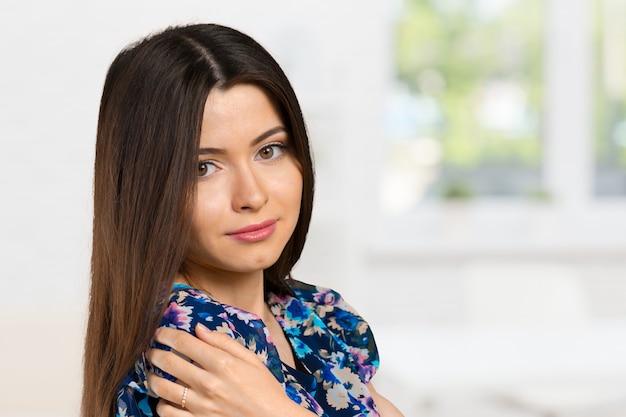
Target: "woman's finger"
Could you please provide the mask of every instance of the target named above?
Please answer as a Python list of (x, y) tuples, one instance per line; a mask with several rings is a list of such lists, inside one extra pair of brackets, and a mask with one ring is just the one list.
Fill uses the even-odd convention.
[(188, 417), (193, 414), (187, 409), (183, 409), (165, 400), (161, 399), (157, 404), (156, 410), (159, 417)]
[(147, 352), (146, 357), (151, 364), (164, 372), (173, 376), (185, 385), (189, 385), (202, 379), (201, 369), (197, 365), (186, 360), (174, 351), (166, 351), (161, 349), (153, 348)]
[(193, 402), (194, 393), (193, 390), (179, 383), (161, 377), (151, 372), (147, 376), (149, 389), (160, 398), (170, 403), (180, 410), (189, 410), (189, 408)]
[(231, 365), (233, 360), (243, 360), (254, 365), (261, 363), (255, 354), (240, 344), (229, 336), (225, 334), (210, 330), (204, 326), (199, 324), (196, 328), (197, 338), (184, 331), (167, 328), (163, 328), (159, 329), (155, 337), (156, 341), (170, 347), (174, 350), (195, 362), (204, 369), (209, 370), (215, 370), (217, 367), (222, 368), (227, 368)]
[(226, 334), (214, 331), (212, 331), (205, 326), (199, 323), (196, 327), (196, 336), (207, 344), (228, 353), (236, 358), (249, 361), (258, 361), (257, 356), (251, 351)]
[[(198, 338), (182, 330), (178, 330), (169, 328), (159, 328), (155, 336), (155, 340), (164, 345), (168, 346), (176, 352), (191, 360), (201, 367), (206, 369), (213, 362), (223, 360), (226, 355), (224, 351), (206, 343)], [(176, 374), (172, 373), (172, 375), (179, 376)]]

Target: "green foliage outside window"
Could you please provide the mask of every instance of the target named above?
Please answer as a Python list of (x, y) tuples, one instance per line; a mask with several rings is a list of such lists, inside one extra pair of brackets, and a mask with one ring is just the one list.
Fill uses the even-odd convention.
[[(544, 17), (544, 2), (540, 0), (463, 1), (447, 0), (406, 0), (404, 12), (397, 28), (397, 77), (412, 95), (435, 102), (441, 117), (419, 122), (417, 137), (435, 138), (442, 148), (441, 168), (468, 173), (483, 169), (493, 169), (504, 175), (513, 170), (538, 172), (541, 162), (542, 65)], [(526, 194), (534, 190), (515, 190)], [(418, 122), (422, 115), (416, 114)]]

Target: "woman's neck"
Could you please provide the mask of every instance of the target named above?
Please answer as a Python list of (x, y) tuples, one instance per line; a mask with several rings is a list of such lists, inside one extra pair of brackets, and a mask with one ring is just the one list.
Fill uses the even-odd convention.
[(251, 273), (240, 274), (226, 273), (197, 268), (189, 267), (184, 274), (177, 274), (175, 281), (190, 285), (206, 293), (215, 300), (221, 303), (226, 304), (257, 315), (262, 318), (266, 318), (268, 309), (265, 300), (264, 283), (262, 270)]

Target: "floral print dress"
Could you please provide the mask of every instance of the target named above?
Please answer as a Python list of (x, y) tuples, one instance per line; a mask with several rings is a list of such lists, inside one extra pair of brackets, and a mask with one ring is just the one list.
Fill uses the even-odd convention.
[[(227, 334), (255, 353), (282, 385), (289, 398), (321, 417), (368, 416), (374, 417), (379, 415), (367, 385), (377, 370), (379, 362), (377, 349), (370, 327), (343, 299), (338, 293), (332, 290), (293, 281), (292, 289), (295, 296), (279, 296), (270, 294), (268, 304), (291, 344), (297, 360), (305, 367), (308, 372), (299, 371), (282, 363), (267, 328), (257, 315), (217, 302), (201, 291), (184, 284), (175, 284), (160, 326), (181, 329), (195, 335), (195, 325), (200, 322), (210, 329)], [(116, 401), (117, 417), (149, 417), (156, 416), (154, 409), (156, 401), (147, 395), (146, 374), (149, 366), (143, 358), (136, 362), (134, 369), (129, 372), (118, 388)]]

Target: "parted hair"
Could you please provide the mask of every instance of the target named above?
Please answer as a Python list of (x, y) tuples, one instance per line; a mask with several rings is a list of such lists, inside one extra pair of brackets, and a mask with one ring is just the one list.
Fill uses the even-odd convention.
[(94, 177), (94, 209), (89, 312), (84, 354), (84, 383), (81, 412), (83, 417), (101, 417), (115, 414), (115, 393), (123, 378), (148, 346), (157, 327), (176, 274), (183, 266), (190, 230), (190, 221), (196, 189), (199, 141), (204, 107), (209, 92), (215, 88), (226, 89), (236, 84), (249, 83), (262, 88), (276, 105), (290, 136), (293, 151), (302, 171), (303, 191), (299, 217), (295, 230), (276, 263), (264, 271), (265, 291), (281, 294), (289, 293), (290, 272), (302, 252), (310, 222), (313, 200), (314, 174), (306, 128), (296, 96), (284, 72), (268, 52), (250, 37), (234, 29), (214, 24), (197, 24), (168, 28), (132, 44), (120, 52), (111, 64), (105, 80), (98, 121)]

